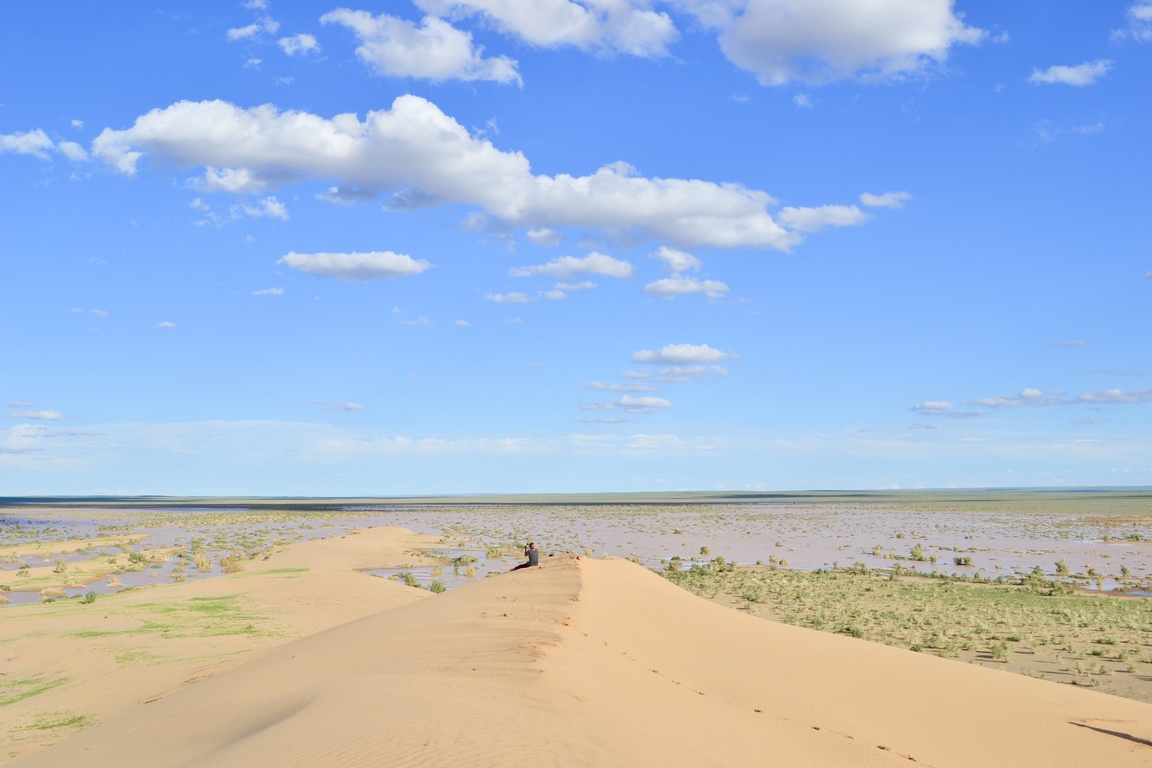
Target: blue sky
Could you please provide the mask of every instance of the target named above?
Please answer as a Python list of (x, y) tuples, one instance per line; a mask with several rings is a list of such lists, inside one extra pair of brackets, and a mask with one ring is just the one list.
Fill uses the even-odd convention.
[(1152, 484), (1152, 405), (1148, 334), (1152, 289), (1152, 97), (1152, 3), (1000, 3), (935, 0), (650, 0), (427, 0), (352, 5), (256, 2), (71, 5), (52, 14), (28, 2), (0, 7), (0, 473), (0, 494), (128, 493), (338, 495), (490, 492)]

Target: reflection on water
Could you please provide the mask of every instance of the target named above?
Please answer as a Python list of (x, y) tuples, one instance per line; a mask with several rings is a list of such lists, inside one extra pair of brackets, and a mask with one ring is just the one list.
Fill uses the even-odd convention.
[[(50, 567), (59, 556), (70, 566), (92, 558), (96, 551), (44, 555), (47, 542), (76, 542), (75, 550), (95, 536), (130, 534), (140, 541), (131, 548), (205, 554), (211, 569), (201, 573), (188, 557), (166, 556), (140, 570), (118, 573), (119, 585), (107, 578), (64, 593), (67, 598), (93, 591), (99, 594), (151, 584), (220, 576), (219, 558), (234, 551), (250, 560), (297, 541), (346, 534), (349, 528), (394, 525), (441, 537), (440, 565), (368, 571), (369, 575), (401, 579), (404, 572), (425, 589), (437, 580), (449, 589), (518, 565), (522, 546), (531, 539), (544, 551), (627, 557), (653, 568), (676, 556), (686, 563), (720, 556), (743, 563), (769, 563), (804, 569), (858, 567), (889, 569), (896, 565), (925, 573), (1012, 578), (1040, 569), (1046, 578), (1059, 578), (1105, 594), (1122, 588), (1132, 595), (1152, 595), (1152, 530), (1146, 522), (1102, 521), (1076, 515), (1039, 512), (935, 512), (843, 506), (808, 506), (789, 504), (730, 504), (726, 505), (654, 505), (391, 507), (349, 507), (340, 512), (269, 513), (258, 510), (46, 510), (41, 517), (0, 518), (0, 545), (6, 553), (0, 564), (0, 582), (14, 591), (1, 593), (14, 605), (40, 601), (39, 591), (19, 592), (19, 566)], [(124, 550), (109, 546), (108, 554), (124, 558)]]

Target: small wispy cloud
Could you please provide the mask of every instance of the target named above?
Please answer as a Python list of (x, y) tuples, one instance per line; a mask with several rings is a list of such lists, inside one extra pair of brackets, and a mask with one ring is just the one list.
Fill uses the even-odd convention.
[(419, 318), (402, 320), (400, 324), (407, 326), (430, 327), (433, 323), (432, 321), (422, 316), (418, 317)]
[(393, 279), (420, 274), (434, 265), (426, 261), (414, 259), (410, 256), (389, 251), (333, 253), (322, 252), (309, 254), (290, 252), (276, 262), (281, 265), (316, 276), (333, 278), (353, 282), (363, 282), (378, 279)]
[(595, 380), (582, 385), (584, 386), (599, 391), (634, 392), (650, 392), (657, 391), (655, 388), (645, 384), (635, 383), (637, 384), (606, 384)]
[(1064, 391), (1052, 390), (1046, 392), (1033, 388), (1025, 388), (1017, 395), (1005, 395), (963, 400), (962, 404), (966, 405), (996, 408), (1015, 407), (1023, 405), (1042, 406), (1057, 404), (1062, 402), (1059, 397), (1064, 395)]
[(814, 108), (815, 104), (811, 97), (807, 94), (796, 94), (792, 100), (797, 107), (810, 109)]
[(505, 294), (493, 293), (485, 295), (486, 300), (501, 304), (512, 303), (528, 303), (535, 300), (532, 296), (521, 292), (510, 292)]
[(321, 50), (316, 39), (312, 34), (302, 33), (294, 36), (281, 38), (278, 43), (286, 55), (290, 56), (299, 55), (305, 55), (311, 53), (317, 53)]
[(226, 38), (230, 41), (255, 38), (262, 33), (274, 34), (280, 27), (279, 23), (265, 15), (261, 17), (254, 23), (242, 27), (227, 29)]
[(600, 410), (604, 411), (617, 410), (623, 410), (630, 413), (653, 413), (663, 409), (673, 408), (673, 404), (666, 399), (652, 396), (643, 396), (635, 397), (628, 395), (623, 395), (617, 402), (581, 403), (579, 407), (583, 410)]
[(721, 366), (715, 365), (693, 365), (689, 366), (674, 366), (658, 370), (660, 382), (679, 383), (702, 378), (710, 375), (719, 376), (728, 376), (729, 370)]
[(865, 192), (860, 195), (860, 199), (862, 204), (868, 207), (895, 208), (903, 207), (904, 202), (912, 199), (912, 195), (907, 192), (903, 191), (896, 192), (891, 191), (878, 195)]
[(50, 410), (37, 410), (35, 411), (21, 411), (6, 414), (6, 418), (13, 419), (40, 420), (48, 420), (52, 421), (61, 420), (65, 417), (62, 413)]
[(946, 401), (923, 401), (915, 404), (911, 410), (921, 415), (938, 416), (945, 416), (953, 418), (971, 418), (985, 415), (989, 412), (983, 410), (963, 411), (957, 411), (951, 403)]
[(1049, 346), (1057, 348), (1068, 348), (1083, 347), (1087, 345), (1087, 342), (1083, 340), (1068, 340), (1064, 341), (1059, 341), (1050, 343)]
[(726, 352), (713, 348), (706, 344), (699, 345), (689, 344), (669, 344), (657, 351), (641, 350), (633, 353), (630, 358), (632, 362), (645, 364), (666, 365), (703, 364), (712, 363), (738, 356), (733, 352)]
[(545, 264), (512, 268), (508, 271), (511, 277), (521, 277), (544, 276), (560, 279), (569, 279), (580, 274), (593, 274), (624, 279), (632, 277), (636, 271), (631, 263), (598, 252), (594, 252), (585, 257), (561, 256)]
[(1043, 70), (1035, 68), (1027, 80), (1031, 83), (1036, 84), (1063, 84), (1078, 87), (1091, 85), (1106, 74), (1113, 66), (1114, 61), (1102, 59), (1091, 62), (1086, 62), (1073, 66), (1056, 65)]
[(552, 247), (564, 241), (564, 234), (549, 228), (534, 228), (529, 230), (525, 233), (525, 237), (531, 242), (542, 247)]
[(456, 327), (469, 327), (471, 324), (464, 320), (456, 320), (451, 324)]
[(1145, 42), (1152, 41), (1152, 0), (1138, 0), (1125, 11), (1128, 19), (1128, 27), (1118, 30), (1113, 30), (1111, 36), (1113, 41), (1120, 41), (1130, 39), (1139, 42)]
[(35, 406), (35, 403), (31, 402), (21, 401), (14, 401), (8, 403), (6, 407), (13, 408), (30, 408)]
[(156, 327), (162, 329), (168, 329), (175, 328), (176, 324), (172, 322), (166, 321), (158, 323)]
[(725, 283), (714, 280), (699, 280), (692, 277), (674, 276), (649, 283), (642, 289), (643, 293), (664, 300), (671, 300), (679, 296), (694, 294), (702, 294), (709, 298), (716, 299), (721, 299), (730, 289)]
[(331, 401), (323, 399), (314, 399), (310, 401), (318, 406), (320, 410), (331, 411), (341, 411), (345, 412), (365, 410), (364, 406), (351, 402), (347, 402)]
[(1096, 392), (1085, 393), (1077, 396), (1076, 401), (1080, 403), (1097, 404), (1140, 404), (1152, 402), (1152, 389), (1141, 389), (1126, 391), (1117, 388)]
[(285, 292), (285, 288), (276, 287), (257, 290), (252, 292), (254, 296), (266, 296), (270, 295), (275, 296), (282, 296)]

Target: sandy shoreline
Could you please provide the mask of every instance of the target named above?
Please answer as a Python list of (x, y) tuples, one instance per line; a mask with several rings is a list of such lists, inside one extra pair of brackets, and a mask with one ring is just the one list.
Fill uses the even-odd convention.
[[(491, 578), (424, 600), (419, 591), (356, 575), (392, 606), (247, 656), (245, 662), (140, 706), (14, 765), (172, 766), (203, 762), (213, 765), (496, 765), (530, 749), (533, 763), (549, 765), (654, 764), (864, 766), (1152, 765), (1152, 706), (830, 634), (765, 621), (704, 601), (627, 561), (564, 556), (545, 560), (544, 567)], [(359, 566), (356, 557), (344, 557), (343, 568)]]

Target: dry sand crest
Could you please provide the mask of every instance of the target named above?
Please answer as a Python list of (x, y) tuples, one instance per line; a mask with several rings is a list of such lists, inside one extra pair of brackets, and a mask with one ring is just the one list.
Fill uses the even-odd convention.
[(512, 761), (549, 765), (697, 765), (880, 766), (1095, 766), (1152, 765), (1152, 709), (1150, 705), (750, 617), (694, 597), (630, 562), (565, 556), (545, 560), (543, 567), (508, 574), (362, 618), (278, 647), (235, 668), (178, 691), (22, 761), (19, 766), (313, 766), (416, 765), (491, 766)]

